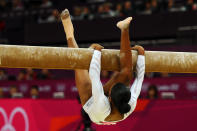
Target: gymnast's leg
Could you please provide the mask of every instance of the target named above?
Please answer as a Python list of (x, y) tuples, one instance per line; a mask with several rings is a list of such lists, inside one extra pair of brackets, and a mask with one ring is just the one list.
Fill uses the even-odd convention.
[[(76, 84), (79, 94), (81, 100), (81, 104), (84, 105), (89, 99), (92, 95), (92, 91), (91, 80), (90, 81), (88, 70), (84, 70), (76, 69), (75, 72), (75, 80)], [(66, 9), (62, 12), (61, 17), (62, 21), (66, 35), (67, 39), (68, 47), (73, 48), (79, 48), (74, 37), (74, 30), (72, 22), (70, 16), (69, 11)]]
[[(125, 73), (128, 79), (129, 80), (125, 83), (128, 84), (129, 84), (132, 78), (132, 71), (133, 73), (132, 67), (132, 55), (130, 43), (129, 29), (130, 23), (132, 19), (132, 17), (128, 17), (128, 18), (124, 20), (117, 23), (117, 27), (121, 30), (121, 39), (120, 56), (120, 64), (121, 70), (127, 69)], [(130, 60), (131, 60), (131, 61), (127, 61)]]

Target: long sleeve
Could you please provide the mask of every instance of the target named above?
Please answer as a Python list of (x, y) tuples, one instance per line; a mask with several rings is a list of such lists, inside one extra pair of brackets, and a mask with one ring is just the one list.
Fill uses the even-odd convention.
[(136, 68), (137, 71), (137, 75), (132, 86), (131, 87), (130, 92), (131, 90), (131, 95), (130, 104), (135, 104), (139, 96), (141, 91), (142, 85), (144, 79), (145, 67), (145, 56), (139, 55), (138, 56)]
[(99, 98), (99, 96), (104, 95), (103, 87), (101, 82), (100, 80), (101, 64), (101, 52), (96, 50), (95, 50), (92, 57), (91, 64), (90, 62), (89, 74), (92, 84), (92, 95), (95, 100)]

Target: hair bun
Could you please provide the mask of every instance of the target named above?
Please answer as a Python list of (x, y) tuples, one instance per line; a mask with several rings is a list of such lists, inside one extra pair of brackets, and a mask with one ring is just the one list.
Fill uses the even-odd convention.
[(120, 83), (116, 83), (118, 84), (114, 85), (111, 91), (111, 95), (112, 101), (120, 113), (123, 114), (129, 112), (131, 108), (129, 104), (128, 104), (131, 97), (131, 93), (129, 89), (130, 88), (127, 88), (124, 84)]
[(119, 108), (119, 112), (122, 114), (127, 113), (129, 112), (131, 108), (129, 104), (127, 103), (122, 104)]

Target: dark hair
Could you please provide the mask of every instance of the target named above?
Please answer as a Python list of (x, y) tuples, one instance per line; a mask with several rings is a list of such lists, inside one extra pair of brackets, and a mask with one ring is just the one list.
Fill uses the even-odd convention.
[(31, 89), (35, 89), (35, 90), (39, 91), (39, 87), (37, 85), (33, 85), (31, 88)]
[(129, 87), (128, 89), (125, 85), (121, 83), (118, 83), (112, 87), (111, 94), (111, 98), (114, 104), (118, 110), (121, 114), (127, 113), (129, 112), (131, 108), (129, 104), (128, 103), (131, 97), (131, 93), (129, 89)]
[(148, 91), (147, 94), (148, 92), (147, 98), (150, 98), (149, 93), (151, 90), (154, 90), (155, 95), (154, 93), (154, 99), (157, 99), (158, 97), (158, 93), (157, 86), (155, 85), (151, 85), (148, 87)]
[(14, 88), (17, 89), (17, 86), (13, 85), (9, 88), (12, 89)]

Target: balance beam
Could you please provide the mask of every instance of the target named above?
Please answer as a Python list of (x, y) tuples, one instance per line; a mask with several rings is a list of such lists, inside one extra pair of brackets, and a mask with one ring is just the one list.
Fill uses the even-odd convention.
[[(78, 69), (89, 69), (89, 66), (93, 52), (93, 49), (73, 48), (52, 47), (26, 46), (4, 45), (0, 45), (0, 67), (13, 68), (23, 68), (46, 69), (67, 69), (71, 70)], [(150, 51), (145, 51), (146, 61), (146, 72), (159, 72), (180, 73), (197, 73), (197, 53), (181, 52), (172, 52)], [(114, 71), (118, 71), (120, 67), (119, 60), (119, 50), (108, 50), (104, 49), (102, 52), (102, 70)], [(137, 52), (132, 50), (133, 54), (132, 56), (133, 62), (133, 67), (135, 67), (137, 58)]]

